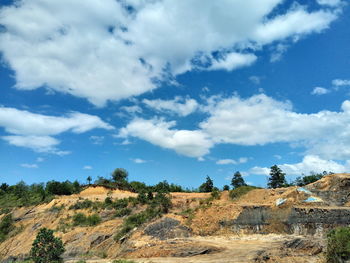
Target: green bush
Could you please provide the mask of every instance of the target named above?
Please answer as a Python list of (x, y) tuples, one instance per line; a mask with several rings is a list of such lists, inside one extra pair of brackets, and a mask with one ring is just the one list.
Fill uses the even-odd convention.
[(128, 206), (129, 200), (125, 198), (121, 199), (116, 200), (113, 204), (113, 207), (116, 209), (126, 208)]
[(216, 188), (214, 187), (213, 191), (211, 193), (211, 197), (214, 199), (220, 199), (221, 195), (220, 191)]
[(344, 262), (350, 259), (350, 227), (342, 227), (331, 230), (328, 234), (327, 237), (327, 246), (326, 257), (327, 263), (339, 263)]
[(72, 210), (84, 209), (91, 208), (93, 205), (95, 203), (90, 200), (86, 199), (84, 201), (80, 202), (79, 201), (73, 205), (72, 204), (69, 208), (70, 210), (74, 209)]
[(234, 200), (234, 199), (238, 199), (242, 196), (253, 190), (258, 189), (260, 188), (253, 186), (242, 186), (237, 188), (236, 188), (230, 191), (229, 194), (230, 198)]
[(97, 225), (102, 221), (99, 215), (95, 214), (88, 216), (86, 216), (82, 213), (78, 213), (73, 216), (73, 225), (76, 226), (93, 226)]
[(131, 209), (127, 208), (123, 208), (116, 210), (115, 215), (115, 217), (123, 217), (131, 214)]
[(41, 228), (34, 241), (31, 249), (30, 254), (31, 258), (35, 263), (62, 262), (61, 256), (65, 251), (62, 240), (59, 238), (53, 236), (53, 230), (48, 229), (44, 228)]
[(120, 259), (112, 261), (112, 263), (135, 263), (137, 262), (123, 259)]
[(3, 242), (7, 238), (9, 233), (15, 229), (15, 228), (13, 224), (13, 219), (11, 214), (8, 214), (1, 219), (0, 224), (0, 242)]

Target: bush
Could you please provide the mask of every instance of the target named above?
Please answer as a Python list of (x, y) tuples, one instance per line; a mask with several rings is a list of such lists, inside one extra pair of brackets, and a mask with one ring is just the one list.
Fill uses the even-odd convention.
[(82, 209), (86, 209), (92, 207), (94, 203), (90, 200), (86, 199), (84, 201), (75, 203), (75, 204), (70, 206), (69, 208), (70, 210), (74, 209), (75, 210)]
[(73, 225), (76, 226), (93, 226), (97, 225), (102, 221), (99, 215), (95, 214), (88, 216), (86, 216), (82, 213), (78, 213), (73, 216)]
[(61, 256), (65, 251), (62, 240), (58, 238), (53, 236), (53, 230), (47, 229), (45, 228), (41, 228), (34, 241), (30, 252), (30, 256), (32, 260), (36, 263), (58, 262), (62, 262)]
[(252, 186), (243, 186), (239, 187), (230, 191), (229, 194), (229, 195), (231, 199), (237, 199), (246, 194), (252, 190), (259, 189), (258, 187)]
[(115, 217), (123, 217), (131, 214), (131, 209), (127, 208), (123, 208), (116, 210), (115, 215)]
[(216, 188), (215, 187), (211, 193), (212, 200), (213, 199), (220, 199), (221, 195), (220, 191)]
[(126, 208), (128, 206), (129, 200), (125, 198), (121, 199), (116, 200), (113, 204), (113, 207), (116, 209)]
[(326, 259), (328, 263), (337, 263), (344, 262), (350, 259), (350, 227), (342, 227), (331, 230), (328, 234), (327, 237), (327, 244)]
[(112, 261), (112, 263), (135, 263), (137, 262), (123, 259), (120, 259)]
[(0, 242), (3, 242), (7, 237), (9, 233), (15, 229), (14, 225), (13, 224), (13, 219), (11, 214), (7, 214), (9, 215), (4, 216), (1, 221), (0, 224)]

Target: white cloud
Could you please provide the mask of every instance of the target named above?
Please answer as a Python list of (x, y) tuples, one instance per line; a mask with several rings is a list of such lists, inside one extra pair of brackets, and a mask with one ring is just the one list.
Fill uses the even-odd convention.
[(327, 89), (322, 87), (315, 87), (311, 93), (313, 95), (322, 95), (326, 94), (330, 92), (331, 91)]
[(201, 157), (208, 153), (215, 144), (224, 144), (249, 145), (253, 146), (284, 142), (297, 147), (303, 147), (308, 155), (317, 155), (325, 159), (345, 160), (350, 158), (350, 132), (349, 128), (350, 122), (350, 101), (344, 101), (339, 112), (325, 110), (310, 114), (294, 112), (291, 103), (287, 101), (278, 101), (263, 94), (259, 94), (245, 99), (235, 96), (225, 98), (218, 96), (214, 96), (207, 99), (207, 105), (201, 105), (201, 110), (209, 115), (207, 119), (203, 120), (195, 130), (179, 130), (174, 128), (177, 122), (160, 119), (147, 120), (136, 118), (129, 123), (126, 127), (121, 129), (119, 135), (126, 139), (131, 136), (139, 138), (164, 148), (172, 149), (181, 154), (192, 157)]
[(93, 167), (89, 165), (87, 165), (83, 166), (83, 169), (86, 170), (92, 170), (93, 168)]
[(340, 0), (317, 0), (318, 4), (322, 5), (337, 6), (341, 4), (343, 2)]
[(142, 102), (149, 107), (154, 109), (158, 111), (172, 112), (177, 114), (181, 116), (186, 116), (194, 112), (198, 109), (198, 104), (196, 100), (187, 97), (185, 98), (178, 96), (177, 96), (172, 100), (163, 100), (159, 99), (153, 100), (144, 99)]
[(57, 150), (55, 146), (60, 145), (60, 141), (50, 136), (28, 136), (16, 135), (13, 135), (9, 136), (2, 136), (1, 138), (9, 143), (9, 144), (20, 147), (24, 147), (29, 148), (37, 152), (57, 153)]
[(249, 66), (254, 63), (257, 59), (257, 57), (253, 54), (230, 53), (225, 55), (225, 57), (219, 59), (212, 59), (212, 65), (208, 68), (206, 69), (211, 70), (222, 70), (231, 71), (238, 68), (246, 66)]
[(168, 122), (161, 119), (154, 119), (148, 120), (136, 118), (125, 127), (120, 130), (119, 137), (124, 138), (131, 136), (147, 141), (163, 148), (171, 149), (180, 154), (191, 157), (200, 157), (208, 153), (213, 144), (207, 137), (206, 134), (201, 131), (182, 130), (172, 129), (176, 124), (176, 121)]
[(66, 151), (60, 151), (55, 147), (61, 142), (52, 136), (68, 131), (79, 134), (97, 128), (112, 130), (112, 126), (102, 121), (99, 117), (91, 115), (76, 112), (72, 112), (62, 117), (50, 116), (32, 113), (28, 111), (24, 111), (13, 108), (0, 107), (0, 127), (3, 127), (7, 133), (14, 134), (7, 136), (3, 136), (2, 139), (13, 145), (21, 147), (26, 147), (38, 152), (48, 152), (60, 155), (65, 155), (71, 153)]
[(136, 159), (131, 159), (134, 163), (139, 164), (147, 163), (147, 161), (139, 158), (134, 158)]
[(216, 164), (221, 165), (225, 165), (232, 164), (234, 165), (246, 163), (248, 160), (248, 158), (244, 157), (242, 157), (237, 160), (231, 159), (221, 159), (216, 162)]
[[(200, 0), (182, 1), (165, 0), (151, 1), (77, 0), (73, 1), (65, 0), (56, 1), (44, 0), (18, 0), (15, 5), (2, 8), (0, 12), (0, 23), (6, 28), (0, 34), (0, 50), (4, 59), (15, 72), (17, 90), (32, 90), (43, 86), (51, 91), (57, 91), (88, 99), (93, 104), (103, 106), (107, 100), (117, 100), (138, 95), (157, 88), (159, 81), (165, 81), (193, 69), (214, 70), (222, 69), (229, 70), (252, 64), (256, 59), (256, 55), (247, 53), (277, 41), (283, 41), (326, 29), (337, 18), (338, 12), (334, 9), (322, 6), (318, 11), (308, 12), (306, 6), (298, 6), (283, 10), (276, 16), (270, 15), (283, 0), (267, 0), (263, 1), (249, 0), (223, 1), (204, 1)], [(212, 56), (213, 51), (223, 55), (219, 59)], [(198, 64), (195, 59), (199, 56), (206, 59)], [(125, 5), (130, 5), (134, 8), (132, 12), (126, 10)]]
[(30, 164), (24, 163), (20, 165), (20, 166), (25, 168), (34, 169), (38, 168), (38, 165), (36, 164)]
[[(350, 167), (349, 162), (344, 165), (331, 160), (322, 159), (318, 156), (314, 155), (306, 155), (300, 163), (290, 164), (283, 164), (277, 165), (288, 175), (296, 175), (309, 174), (310, 172), (321, 173), (324, 171), (331, 172), (340, 173), (347, 172)], [(264, 167), (253, 167), (248, 173), (254, 174), (269, 175), (270, 168)]]
[(274, 48), (270, 58), (270, 62), (277, 62), (281, 60), (283, 56), (284, 53), (288, 50), (288, 46), (284, 44), (280, 44), (282, 43), (279, 44)]
[(130, 114), (142, 113), (143, 111), (141, 107), (136, 105), (132, 105), (134, 106), (124, 106), (120, 108), (122, 110)]
[(350, 80), (342, 79), (335, 79), (332, 81), (332, 85), (337, 87), (344, 86), (350, 86)]

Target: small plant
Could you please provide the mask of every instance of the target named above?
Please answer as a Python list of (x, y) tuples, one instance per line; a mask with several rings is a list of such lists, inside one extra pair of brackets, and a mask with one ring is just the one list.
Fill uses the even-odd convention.
[(135, 263), (137, 262), (123, 259), (120, 259), (112, 261), (112, 263)]
[(334, 263), (345, 262), (349, 260), (350, 258), (350, 227), (341, 227), (332, 230), (328, 233), (327, 238), (327, 246), (326, 257), (327, 263)]
[(73, 205), (72, 205), (68, 208), (71, 210), (86, 209), (92, 207), (94, 203), (90, 200), (87, 199), (81, 202), (78, 202)]
[(258, 189), (258, 187), (252, 186), (240, 186), (242, 187), (234, 188), (236, 189), (230, 191), (229, 194), (230, 198), (234, 200), (237, 199), (238, 199), (242, 196), (253, 190)]
[(125, 198), (124, 199), (120, 199), (116, 200), (113, 204), (113, 207), (116, 209), (126, 208), (128, 206), (129, 200)]
[(93, 226), (97, 225), (102, 221), (99, 215), (98, 214), (94, 214), (89, 216), (87, 216), (82, 213), (78, 213), (73, 216), (73, 225), (76, 226)]
[(61, 256), (65, 251), (62, 240), (59, 238), (53, 236), (53, 230), (48, 229), (44, 228), (41, 228), (34, 241), (30, 253), (31, 259), (36, 263), (58, 262), (62, 262)]
[(221, 195), (220, 191), (216, 188), (215, 187), (211, 193), (211, 197), (214, 199), (220, 199)]
[(115, 215), (115, 217), (123, 217), (131, 214), (131, 209), (127, 208), (123, 208), (116, 210)]

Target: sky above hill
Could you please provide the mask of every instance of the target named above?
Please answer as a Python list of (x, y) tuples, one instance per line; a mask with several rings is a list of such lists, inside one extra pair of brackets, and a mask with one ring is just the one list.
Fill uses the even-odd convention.
[(108, 176), (114, 168), (123, 167), (129, 171), (130, 180), (137, 180), (152, 184), (163, 180), (190, 187), (197, 187), (209, 175), (218, 187), (229, 183), (234, 171), (240, 171), (248, 183), (265, 187), (269, 168), (275, 164), (279, 165), (291, 181), (301, 174), (326, 171), (343, 172), (350, 170), (350, 9), (346, 0), (216, 0), (59, 0), (0, 0), (0, 89), (0, 178), (1, 182), (14, 183), (23, 180), (29, 183), (53, 180), (79, 180), (84, 183), (87, 177)]

